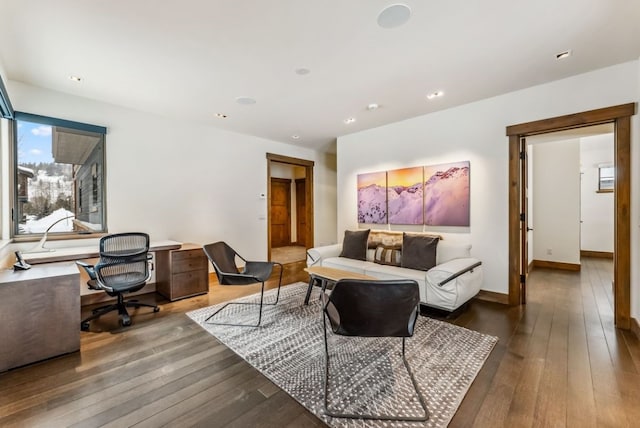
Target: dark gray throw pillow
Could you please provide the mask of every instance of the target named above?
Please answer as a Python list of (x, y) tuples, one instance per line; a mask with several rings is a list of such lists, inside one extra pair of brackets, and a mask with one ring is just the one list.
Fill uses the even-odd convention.
[(436, 265), (436, 250), (439, 239), (438, 237), (424, 236), (403, 233), (402, 253), (401, 266), (403, 267), (426, 271), (430, 269)]
[(346, 230), (344, 236), (342, 250), (340, 257), (343, 257), (358, 260), (366, 260), (367, 242), (370, 230), (369, 228), (365, 230), (351, 231)]

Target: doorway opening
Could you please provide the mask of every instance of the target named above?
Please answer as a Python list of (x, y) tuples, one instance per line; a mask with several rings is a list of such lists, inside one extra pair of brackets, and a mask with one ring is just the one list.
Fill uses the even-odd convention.
[(615, 220), (614, 241), (614, 315), (616, 328), (631, 329), (630, 302), (631, 263), (630, 250), (631, 221), (630, 217), (631, 199), (630, 193), (631, 179), (630, 145), (631, 139), (631, 117), (636, 111), (635, 103), (622, 105), (509, 126), (505, 129), (509, 140), (509, 304), (514, 305), (526, 303), (527, 288), (526, 281), (528, 262), (528, 226), (527, 173), (526, 156), (526, 138), (535, 135), (609, 123), (613, 125), (614, 131), (614, 216)]
[(268, 188), (268, 260), (283, 263), (283, 264), (304, 261), (306, 257), (306, 250), (313, 247), (313, 161), (272, 154), (267, 154)]
[(525, 138), (526, 144), (525, 168), (529, 174), (526, 180), (527, 220), (527, 276), (532, 269), (543, 268), (582, 272), (599, 291), (613, 311), (614, 208), (614, 127), (612, 123), (603, 124), (535, 135)]

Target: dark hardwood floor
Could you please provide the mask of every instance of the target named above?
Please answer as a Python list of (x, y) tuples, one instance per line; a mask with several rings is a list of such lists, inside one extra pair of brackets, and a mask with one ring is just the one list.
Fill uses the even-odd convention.
[[(115, 313), (92, 324), (92, 331), (81, 333), (81, 352), (57, 358), (0, 374), (0, 426), (156, 427), (160, 426), (299, 427), (325, 425), (241, 359), (186, 317), (185, 312), (256, 291), (257, 287), (221, 287), (212, 281), (209, 295), (169, 303), (154, 295), (144, 296), (163, 305), (156, 315), (142, 308), (133, 317), (133, 326), (119, 329)], [(451, 423), (455, 427), (601, 426), (620, 427), (640, 426), (640, 343), (632, 333), (615, 330), (613, 325), (611, 260), (583, 259), (582, 272), (572, 272), (538, 269), (530, 274), (529, 303), (524, 307), (507, 307), (493, 302), (475, 301), (465, 310), (445, 321), (500, 337), (498, 343), (470, 389)], [(287, 266), (284, 283), (305, 279), (298, 266)]]

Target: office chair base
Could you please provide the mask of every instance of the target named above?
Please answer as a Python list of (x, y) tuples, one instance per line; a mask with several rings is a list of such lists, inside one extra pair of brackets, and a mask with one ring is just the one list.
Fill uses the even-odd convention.
[[(342, 413), (331, 410), (328, 406), (329, 372), (329, 359), (326, 326), (325, 327), (325, 365), (324, 388), (324, 409), (325, 415), (340, 418), (372, 420), (378, 420), (420, 422), (428, 421), (430, 415), (426, 405), (425, 399), (420, 391), (414, 376), (406, 359), (405, 352), (405, 338), (402, 338), (402, 359), (405, 367), (408, 373), (420, 404), (424, 412), (424, 416), (412, 417), (408, 416), (382, 415), (347, 413)], [(323, 315), (323, 325), (325, 321)]]
[(92, 310), (92, 315), (81, 322), (81, 331), (88, 331), (90, 327), (90, 321), (94, 320), (111, 311), (118, 311), (120, 323), (123, 327), (129, 326), (132, 324), (131, 319), (126, 308), (129, 307), (135, 308), (146, 307), (152, 308), (154, 313), (158, 313), (160, 309), (157, 305), (142, 303), (137, 300), (124, 301), (123, 295), (117, 295), (118, 300), (117, 303), (103, 306)]

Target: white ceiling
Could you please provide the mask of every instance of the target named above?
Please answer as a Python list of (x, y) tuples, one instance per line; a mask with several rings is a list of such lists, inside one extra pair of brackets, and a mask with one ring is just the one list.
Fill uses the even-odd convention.
[[(325, 150), (339, 136), (615, 64), (640, 58), (640, 0), (439, 0), (405, 0), (412, 12), (410, 21), (402, 26), (385, 30), (377, 25), (378, 13), (396, 0), (55, 0), (0, 0), (0, 61), (9, 79), (178, 119), (191, 119), (226, 129), (288, 143)], [(571, 48), (573, 56), (557, 62), (554, 54)], [(256, 99), (256, 105), (239, 105), (235, 99), (244, 96)], [(427, 101), (426, 93), (442, 90), (445, 96)], [(379, 103), (380, 109), (367, 112), (368, 103)], [(297, 68), (309, 68), (309, 75), (297, 75)], [(80, 84), (67, 79), (69, 75), (81, 76)], [(347, 125), (342, 120), (354, 116), (357, 122)], [(215, 118), (216, 112), (228, 115), (226, 119)]]

